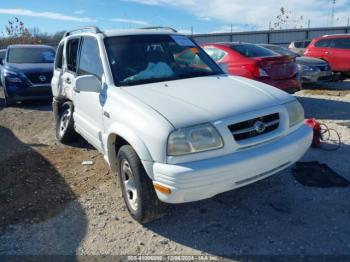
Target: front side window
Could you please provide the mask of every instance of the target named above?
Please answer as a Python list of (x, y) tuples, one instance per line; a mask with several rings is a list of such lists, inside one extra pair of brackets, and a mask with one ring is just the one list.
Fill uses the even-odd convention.
[(0, 51), (0, 59), (4, 59), (6, 54), (6, 51)]
[(226, 56), (227, 53), (224, 51), (217, 48), (211, 47), (208, 47), (204, 48), (204, 49), (208, 55), (216, 61), (218, 61), (222, 59)]
[(333, 39), (331, 44), (330, 47), (341, 49), (350, 49), (350, 38), (336, 38), (338, 39)]
[(103, 73), (103, 69), (102, 64), (100, 57), (98, 44), (96, 40), (94, 38), (90, 37), (85, 37), (87, 38), (84, 38), (82, 43), (79, 62), (78, 74), (79, 76), (86, 75), (93, 75), (100, 79), (101, 79)]
[(328, 39), (323, 39), (319, 40), (319, 41), (315, 43), (315, 47), (317, 47), (324, 48), (329, 46), (330, 42), (330, 40)]
[(53, 63), (55, 58), (55, 53), (54, 49), (50, 48), (32, 47), (18, 47), (14, 48), (10, 48), (8, 52), (7, 61), (9, 63), (15, 63), (19, 64), (30, 63)]
[(130, 36), (122, 36), (110, 37), (105, 39), (105, 44), (109, 60), (115, 83), (118, 86), (134, 85), (155, 82), (166, 81), (219, 74), (223, 74), (222, 70), (211, 60), (206, 53), (187, 37), (178, 35), (134, 35)]
[(257, 45), (251, 44), (236, 44), (231, 46), (231, 48), (235, 51), (246, 57), (268, 57), (279, 56), (279, 54), (271, 50), (261, 47)]
[(79, 45), (80, 39), (76, 38), (78, 39), (72, 39), (68, 41), (66, 50), (67, 64), (67, 69), (72, 72), (76, 72), (77, 66), (77, 60)]

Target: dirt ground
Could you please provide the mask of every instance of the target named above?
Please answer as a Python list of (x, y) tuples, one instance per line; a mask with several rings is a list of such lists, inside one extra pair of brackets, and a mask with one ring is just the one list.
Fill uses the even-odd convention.
[[(350, 187), (319, 188), (302, 185), (294, 178), (290, 169), (246, 187), (219, 195), (211, 199), (193, 203), (169, 206), (167, 213), (163, 218), (143, 226), (133, 221), (126, 211), (114, 174), (110, 172), (101, 155), (83, 140), (71, 146), (62, 145), (55, 140), (50, 102), (28, 102), (4, 109), (2, 90), (0, 96), (0, 255), (25, 254), (59, 254), (98, 255), (102, 254), (127, 255), (143, 254), (148, 255), (162, 254), (171, 255), (209, 254), (229, 258), (242, 255), (350, 255)], [(309, 150), (301, 161), (318, 161), (326, 164), (338, 174), (350, 180), (350, 81), (309, 87), (296, 95), (304, 106), (307, 117), (314, 117), (338, 131), (342, 139), (342, 147), (336, 151)], [(94, 164), (90, 166), (82, 165), (83, 160), (92, 160)]]

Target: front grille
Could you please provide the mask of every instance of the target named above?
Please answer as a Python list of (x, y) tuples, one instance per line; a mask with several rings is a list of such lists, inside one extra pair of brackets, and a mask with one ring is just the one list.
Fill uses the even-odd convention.
[(36, 84), (47, 84), (51, 82), (53, 75), (53, 73), (51, 72), (48, 72), (44, 73), (34, 73), (26, 74), (26, 76), (30, 81), (31, 83)]
[(280, 120), (279, 113), (275, 113), (273, 114), (267, 115), (260, 117), (241, 122), (228, 126), (228, 127), (236, 141), (242, 140), (258, 136), (272, 131), (277, 129), (279, 126)]

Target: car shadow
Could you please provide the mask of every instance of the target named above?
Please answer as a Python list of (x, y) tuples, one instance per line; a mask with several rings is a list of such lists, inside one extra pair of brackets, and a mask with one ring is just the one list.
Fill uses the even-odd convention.
[(327, 119), (332, 120), (350, 120), (350, 106), (348, 102), (327, 99), (315, 97), (303, 97), (297, 96), (297, 98), (304, 108), (305, 114), (305, 118)]
[(78, 247), (86, 232), (87, 222), (85, 213), (76, 196), (63, 177), (50, 162), (40, 153), (18, 139), (11, 130), (0, 126), (0, 215), (0, 255), (43, 254), (75, 254)]
[(350, 90), (350, 80), (346, 80), (348, 81), (329, 82), (321, 82), (314, 84), (319, 88), (321, 88), (329, 90)]
[[(301, 184), (291, 175), (291, 168), (271, 177), (248, 186), (218, 195), (211, 199), (198, 202), (169, 206), (169, 212), (163, 218), (146, 225), (147, 228), (184, 246), (192, 248), (204, 253), (229, 258), (238, 258), (246, 256), (306, 255), (350, 255), (348, 244), (350, 240), (350, 233), (349, 226), (350, 216), (348, 200), (350, 196), (349, 188), (341, 188), (329, 189), (310, 187)], [(346, 144), (341, 150), (349, 155), (350, 147)], [(257, 260), (268, 261), (261, 258)]]
[[(32, 110), (47, 111), (52, 111), (52, 99), (43, 99), (39, 100), (30, 100), (14, 103), (16, 104), (11, 105), (11, 107), (17, 108), (30, 109), (28, 110), (34, 109)], [(4, 97), (3, 88), (0, 88), (0, 111), (4, 109), (5, 107), (5, 101)]]

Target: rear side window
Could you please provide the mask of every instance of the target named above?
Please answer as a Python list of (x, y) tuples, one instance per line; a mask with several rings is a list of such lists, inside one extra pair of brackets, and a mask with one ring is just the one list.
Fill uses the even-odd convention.
[(342, 49), (350, 49), (350, 38), (336, 38), (338, 39), (333, 39), (331, 44), (330, 47)]
[(102, 64), (100, 57), (98, 44), (96, 40), (94, 38), (90, 37), (84, 37), (83, 40), (80, 55), (78, 74), (79, 76), (86, 75), (93, 75), (100, 79), (101, 79), (103, 73), (103, 69)]
[(246, 57), (264, 57), (279, 56), (279, 54), (271, 50), (252, 44), (238, 44), (236, 45), (232, 45), (231, 48), (236, 51), (242, 55)]
[(67, 60), (67, 68), (69, 71), (76, 72), (77, 68), (77, 58), (79, 46), (80, 39), (72, 39), (68, 41), (67, 48), (66, 53), (67, 51), (67, 56), (66, 54)]
[(56, 55), (55, 64), (55, 69), (62, 69), (63, 57), (63, 50), (64, 46), (62, 43), (58, 48)]
[(204, 49), (208, 55), (216, 61), (218, 61), (225, 57), (227, 53), (224, 51), (220, 49), (212, 47), (206, 47), (208, 48), (204, 48)]
[(319, 40), (319, 41), (315, 43), (315, 47), (328, 47), (330, 43), (330, 40), (328, 39), (323, 39)]

